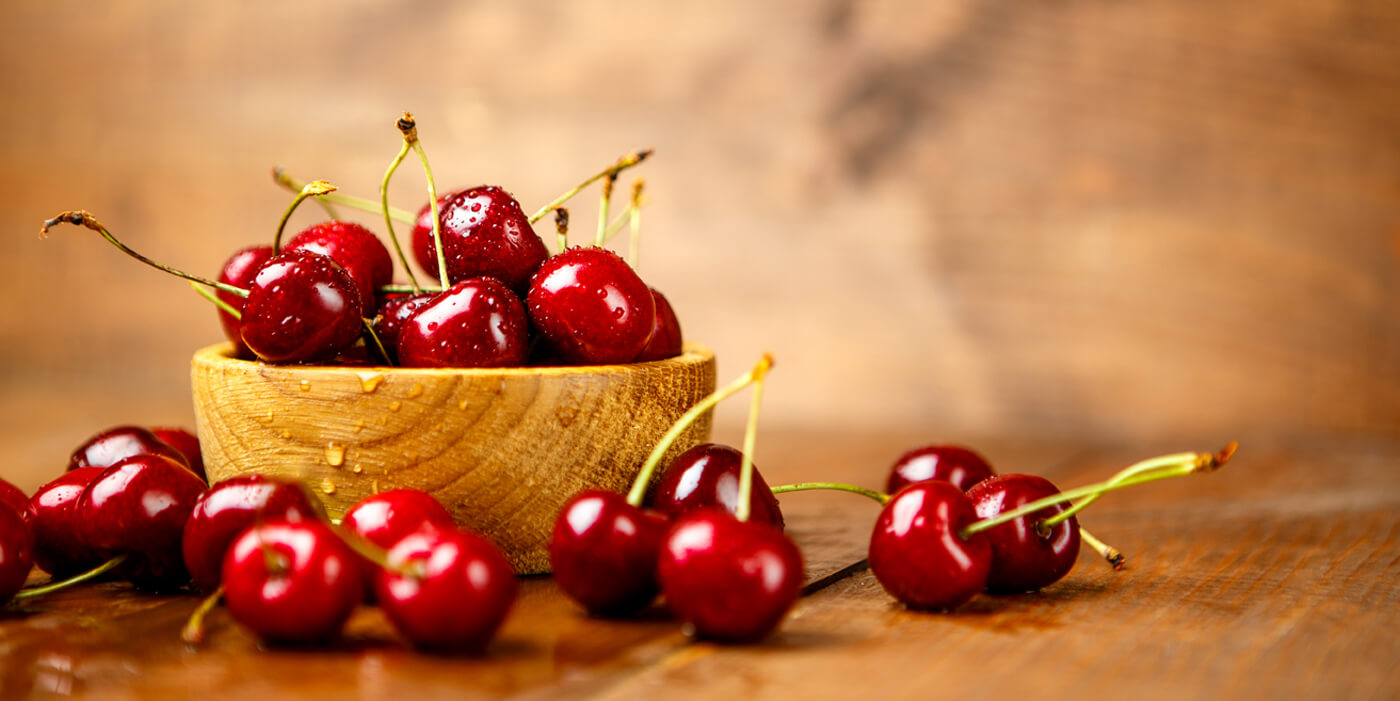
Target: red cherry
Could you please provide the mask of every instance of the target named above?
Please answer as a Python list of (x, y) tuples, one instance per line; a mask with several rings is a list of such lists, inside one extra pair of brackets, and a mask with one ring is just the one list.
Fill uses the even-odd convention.
[(438, 295), (433, 293), (423, 293), (410, 295), (395, 295), (388, 297), (379, 305), (373, 328), (386, 352), (392, 355), (391, 360), (397, 359), (397, 346), (400, 330), (405, 322), (420, 309), (434, 299)]
[(376, 575), (375, 590), (382, 610), (398, 632), (420, 647), (474, 651), (482, 651), (500, 627), (516, 597), (518, 586), (513, 568), (494, 544), (479, 535), (454, 529), (425, 529), (403, 538), (387, 553), (387, 566)]
[(887, 484), (886, 492), (892, 494), (908, 484), (934, 479), (952, 483), (965, 492), (974, 485), (995, 474), (989, 463), (979, 454), (965, 447), (954, 445), (928, 445), (908, 451), (898, 458), (892, 467)]
[(128, 457), (146, 454), (162, 456), (188, 467), (188, 458), (181, 452), (160, 438), (150, 429), (137, 426), (118, 426), (103, 431), (88, 438), (72, 453), (67, 470), (72, 470), (83, 467), (108, 467)]
[(511, 290), (495, 278), (475, 278), (459, 282), (421, 306), (399, 328), (397, 343), (397, 356), (401, 365), (412, 367), (498, 367), (523, 365), (529, 352), (528, 339), (529, 326), (523, 305)]
[[(717, 506), (733, 515), (737, 511), (742, 455), (740, 451), (725, 445), (709, 443), (695, 446), (676, 458), (664, 472), (658, 481), (651, 502), (651, 507), (673, 519), (698, 510)], [(783, 529), (784, 521), (780, 507), (769, 486), (755, 467), (753, 475), (753, 489), (750, 502), (750, 520)]]
[[(224, 265), (218, 278), (219, 281), (243, 289), (249, 289), (256, 273), (273, 256), (272, 247), (268, 245), (260, 245), (243, 248), (233, 254)], [(226, 336), (234, 345), (235, 355), (246, 356), (249, 352), (241, 338), (241, 321), (220, 308), (219, 315), (221, 324)], [(245, 298), (224, 290), (216, 290), (217, 297), (231, 307), (241, 312), (244, 306)]]
[(662, 541), (670, 525), (668, 521), (659, 515), (629, 504), (621, 494), (599, 490), (587, 490), (576, 495), (564, 505), (554, 525), (550, 546), (551, 567), (555, 580), (562, 590), (591, 613), (604, 616), (620, 616), (635, 613), (650, 604), (659, 590), (655, 572)]
[[(1053, 526), (1042, 536), (1036, 524), (1064, 511), (1069, 505), (1057, 504), (994, 527), (984, 532), (992, 548), (992, 560), (986, 586), (989, 591), (1000, 593), (1034, 591), (1058, 581), (1071, 570), (1077, 558), (1081, 542), (1077, 518), (1072, 517)], [(978, 517), (987, 519), (1023, 505), (1061, 492), (1051, 482), (1039, 476), (1020, 474), (1007, 474), (993, 477), (977, 484), (966, 493), (973, 503)]]
[(102, 558), (84, 541), (84, 524), (75, 508), (87, 485), (105, 471), (106, 467), (85, 467), (72, 470), (39, 488), (28, 503), (34, 516), (31, 525), (35, 540), (34, 561), (37, 566), (58, 579), (86, 571), (102, 563)]
[(207, 478), (202, 458), (202, 451), (198, 439), (188, 430), (178, 427), (154, 427), (150, 429), (158, 438), (177, 450), (184, 456), (186, 462), (194, 472), (207, 482)]
[[(533, 229), (519, 204), (508, 192), (497, 186), (481, 186), (447, 194), (439, 198), (439, 217), (449, 283), (479, 277), (495, 277), (518, 293), (523, 293), (533, 273), (548, 256), (548, 250)], [(420, 211), (412, 235), (412, 245), (416, 259), (431, 276), (438, 276), (437, 255), (433, 240), (431, 206), (425, 205)]]
[(29, 497), (20, 489), (7, 481), (0, 479), (0, 510), (7, 507), (18, 515), (28, 525), (32, 523), (34, 516)]
[(319, 504), (312, 501), (298, 482), (256, 474), (243, 474), (215, 485), (198, 497), (182, 531), (182, 554), (194, 585), (202, 590), (211, 590), (219, 586), (224, 556), (232, 540), (248, 527), (256, 523), (274, 520), (317, 520), (323, 517)]
[(393, 268), (393, 262), (388, 251), (379, 238), (363, 226), (352, 222), (333, 220), (314, 225), (300, 232), (284, 246), (283, 251), (303, 250), (328, 256), (344, 269), (358, 285), (362, 309), (373, 309), (375, 302), (375, 293), (378, 287), (391, 283)]
[(33, 535), (27, 523), (19, 514), (7, 508), (0, 508), (0, 606), (9, 601), (23, 586), (31, 570), (34, 545)]
[(317, 521), (272, 521), (250, 527), (237, 537), (227, 551), (222, 568), (222, 580), (227, 608), (232, 617), (264, 640), (277, 643), (304, 643), (325, 641), (336, 636), (361, 598), (363, 590), (362, 575), (354, 553), (325, 523)]
[[(388, 550), (409, 535), (419, 530), (435, 528), (455, 529), (455, 523), (449, 511), (430, 494), (417, 489), (401, 488), (373, 494), (356, 503), (344, 516), (341, 525), (381, 549)], [(367, 559), (359, 558), (366, 574), (372, 577), (378, 566)], [(372, 579), (365, 581), (367, 599), (373, 600)]]
[(958, 532), (978, 519), (971, 502), (960, 489), (948, 482), (933, 480), (910, 485), (897, 492), (881, 510), (871, 537), (869, 560), (871, 571), (888, 592), (907, 606), (916, 609), (947, 610), (966, 602), (984, 588), (991, 565), (992, 551), (987, 538), (981, 532), (962, 539)]
[(262, 360), (276, 363), (309, 362), (332, 357), (355, 341), (362, 329), (362, 307), (358, 287), (348, 273), (328, 257), (302, 250), (285, 251), (272, 258), (258, 270), (249, 288), (249, 295), (244, 306), (241, 330), (243, 342)]
[(164, 590), (184, 585), (188, 578), (181, 551), (181, 539), (184, 525), (206, 484), (185, 467), (166, 458), (147, 454), (127, 458), (107, 468), (87, 485), (74, 508), (77, 518), (83, 522), (81, 537), (103, 560), (124, 554), (129, 558), (116, 571), (141, 589)]
[(613, 364), (631, 362), (647, 346), (656, 323), (654, 298), (650, 289), (624, 260), (611, 251), (594, 247), (579, 247), (567, 250), (551, 258), (542, 265), (531, 280), (527, 301), (531, 321), (564, 361), (579, 364)]
[(644, 362), (674, 357), (681, 354), (683, 350), (683, 338), (679, 320), (666, 297), (654, 288), (649, 288), (652, 294), (655, 308), (654, 326), (650, 341), (633, 362)]
[(747, 642), (761, 639), (774, 630), (800, 593), (803, 580), (803, 565), (800, 550), (780, 531), (765, 523), (739, 521), (730, 513), (713, 509), (693, 513), (678, 520), (664, 539), (658, 563), (658, 578), (668, 606), (702, 638), (734, 642)]

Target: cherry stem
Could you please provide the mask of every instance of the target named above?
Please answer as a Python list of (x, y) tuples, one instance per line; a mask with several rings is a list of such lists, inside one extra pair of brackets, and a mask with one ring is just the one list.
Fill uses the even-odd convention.
[(393, 361), (391, 357), (387, 352), (381, 340), (375, 331), (371, 320), (362, 317), (362, 321), (368, 338), (371, 339), (375, 348), (381, 357), (388, 365), (393, 366)]
[(987, 530), (1050, 506), (1086, 497), (1161, 480), (1185, 476), (1199, 472), (1213, 471), (1228, 461), (1235, 451), (1237, 444), (1233, 442), (1219, 453), (1195, 454), (1193, 460), (1187, 463), (1162, 466), (1152, 471), (1115, 481), (1113, 479), (1076, 488), (1033, 501), (1012, 510), (1004, 512), (994, 517), (975, 522), (962, 529), (959, 534), (963, 538)]
[(569, 213), (566, 207), (558, 207), (554, 210), (559, 252), (564, 252), (567, 248), (568, 243), (567, 238), (569, 226)]
[(197, 646), (203, 643), (205, 637), (204, 618), (214, 609), (224, 596), (225, 589), (222, 583), (215, 591), (203, 600), (190, 616), (182, 630), (181, 637), (182, 641), (188, 645)]
[[(382, 285), (375, 290), (382, 294), (396, 294), (415, 293), (415, 291), (411, 286), (398, 284)], [(417, 292), (430, 293), (438, 293), (444, 290), (440, 288), (425, 287)]]
[(377, 566), (387, 571), (406, 576), (421, 578), (425, 574), (423, 564), (418, 561), (409, 561), (396, 566), (389, 563), (387, 550), (383, 549), (346, 527), (341, 526), (334, 529), (341, 538), (351, 549)]
[(629, 224), (629, 262), (635, 271), (639, 270), (641, 213), (643, 202), (644, 181), (639, 177), (633, 184), (631, 200), (627, 211)]
[[(445, 290), (451, 286), (446, 263), (445, 253), (442, 242), (440, 215), (434, 177), (425, 152), (417, 136), (416, 127), (411, 115), (405, 112), (403, 117), (399, 122), (399, 127), (403, 131), (405, 142), (409, 143), (418, 156), (422, 164), (426, 180), (433, 226), (432, 232), (438, 266), (440, 286)], [(404, 127), (406, 120), (408, 129)]]
[(392, 177), (407, 155), (410, 149), (410, 138), (416, 140), (416, 128), (411, 114), (405, 111), (396, 124), (403, 136), (401, 148), (385, 172), (380, 187), (380, 201), (387, 232), (391, 242), (415, 293), (420, 292), (421, 289), (394, 230), (388, 202), (388, 188)]
[[(305, 184), (295, 180), (285, 173), (281, 166), (275, 166), (272, 171), (273, 178), (275, 182), (295, 192), (301, 190)], [(330, 218), (334, 220), (340, 219), (332, 204), (322, 197), (318, 197), (314, 199), (325, 211)]]
[(597, 230), (595, 235), (594, 246), (601, 247), (606, 243), (612, 192), (617, 179), (617, 173), (608, 176), (603, 182), (601, 189), (601, 197), (598, 218)]
[(772, 494), (780, 494), (794, 492), (817, 490), (835, 490), (849, 492), (867, 497), (882, 505), (888, 503), (890, 495), (866, 488), (851, 484), (827, 482), (805, 482), (771, 487)]
[(272, 248), (274, 256), (280, 253), (281, 242), (286, 225), (296, 208), (308, 197), (325, 194), (334, 191), (338, 188), (323, 180), (317, 180), (306, 184), (293, 200), (282, 216), (275, 234)]
[(192, 289), (198, 294), (215, 305), (220, 309), (237, 319), (241, 320), (241, 311), (233, 307), (219, 297), (208, 289), (192, 281), (189, 283)]
[(1081, 527), (1079, 531), (1081, 539), (1097, 552), (1116, 571), (1125, 568), (1125, 559), (1121, 552), (1097, 538)]
[(203, 285), (231, 293), (246, 298), (249, 294), (248, 290), (224, 283), (183, 272), (152, 260), (134, 251), (118, 240), (90, 213), (84, 210), (64, 211), (44, 222), (39, 236), (46, 236), (50, 228), (62, 223), (85, 227), (98, 233), (110, 243), (126, 254), (145, 264), (172, 275)]
[[(330, 202), (362, 211), (375, 214), (380, 214), (385, 210), (380, 202), (361, 197), (336, 192), (317, 196), (316, 200)], [(279, 184), (293, 191), (299, 191), (304, 186), (303, 182), (287, 174), (282, 167), (278, 166), (273, 171), (274, 180)], [(412, 212), (394, 207), (388, 207), (389, 214), (398, 222), (410, 224), (415, 223), (416, 217)]]
[(761, 405), (761, 401), (766, 375), (772, 365), (770, 356), (764, 356), (770, 362), (762, 363), (754, 368), (753, 392), (751, 396), (750, 412), (747, 421), (741, 456), (740, 477), (736, 518), (741, 522), (746, 522), (750, 517), (753, 476), (753, 456), (756, 445), (757, 428)]
[(626, 498), (627, 502), (633, 506), (640, 506), (644, 498), (652, 477), (660, 461), (678, 438), (700, 416), (711, 409), (721, 401), (743, 389), (754, 381), (755, 375), (765, 372), (772, 363), (772, 357), (766, 353), (754, 368), (744, 375), (702, 399), (682, 415), (660, 439), (638, 473)]
[(18, 600), (47, 594), (96, 578), (117, 567), (127, 560), (128, 555), (122, 554), (116, 556), (97, 566), (87, 571), (62, 580), (51, 582), (45, 585), (25, 589), (14, 595), (13, 599)]
[[(1148, 459), (1134, 464), (1115, 474), (1108, 482), (1115, 483), (1131, 477), (1167, 467), (1193, 462), (1199, 455), (1191, 452), (1184, 452)], [(1046, 530), (1064, 521), (1078, 513), (1098, 499), (1102, 495), (1093, 495), (1076, 503), (1062, 512), (1053, 517), (1047, 519), (1039, 524)]]
[(643, 149), (625, 155), (612, 165), (578, 184), (538, 210), (529, 217), (529, 222), (533, 224), (570, 199), (592, 183), (607, 177), (615, 177), (619, 173), (642, 162), (654, 152), (650, 149)]

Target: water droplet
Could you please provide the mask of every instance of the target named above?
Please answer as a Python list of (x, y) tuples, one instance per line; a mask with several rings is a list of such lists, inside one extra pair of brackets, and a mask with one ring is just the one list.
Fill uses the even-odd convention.
[(424, 392), (423, 387), (419, 384), (414, 384), (409, 391), (407, 396), (410, 398), (415, 398), (419, 396)]
[(363, 467), (357, 464), (352, 467), (351, 470), (354, 474), (361, 474), (363, 471)]
[(627, 311), (622, 307), (615, 307), (612, 313), (615, 318), (620, 319), (624, 317)]
[(402, 405), (401, 401), (396, 399), (391, 402), (388, 407), (390, 411), (396, 412), (400, 409)]
[(385, 375), (374, 373), (359, 373), (359, 377), (361, 381), (362, 391), (366, 393), (372, 393), (378, 388), (385, 378)]
[(340, 444), (332, 443), (328, 443), (325, 449), (325, 456), (328, 464), (334, 467), (338, 467), (343, 464), (345, 455), (345, 446)]
[(273, 410), (269, 410), (266, 415), (266, 420), (271, 423), (274, 419), (274, 414)]
[(459, 410), (465, 410), (469, 403), (469, 399), (461, 399), (458, 404)]
[(302, 380), (300, 383), (300, 387), (302, 391), (309, 391), (311, 384), (308, 380)]
[(290, 430), (286, 430), (284, 429), (281, 433), (281, 437), (284, 439), (289, 439), (293, 436)]
[(336, 491), (336, 485), (328, 478), (324, 478), (319, 485), (322, 492), (328, 495), (334, 494)]

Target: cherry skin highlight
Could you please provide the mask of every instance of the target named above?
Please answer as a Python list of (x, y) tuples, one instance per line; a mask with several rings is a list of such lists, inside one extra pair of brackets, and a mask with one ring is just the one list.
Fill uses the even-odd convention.
[[(531, 226), (527, 216), (512, 195), (497, 186), (479, 186), (441, 196), (438, 201), (444, 254), (450, 283), (477, 277), (494, 277), (519, 294), (523, 294), (532, 275), (548, 256), (548, 250)], [(431, 276), (438, 277), (437, 253), (433, 240), (431, 206), (423, 205), (412, 233), (412, 247), (416, 260)]]
[(0, 508), (8, 508), (16, 513), (28, 526), (35, 517), (30, 505), (30, 498), (20, 489), (7, 481), (0, 479)]
[(263, 640), (274, 643), (313, 643), (326, 641), (337, 635), (361, 598), (364, 585), (355, 554), (326, 524), (318, 521), (271, 521), (250, 527), (237, 537), (227, 551), (222, 568), (222, 581), (227, 609), (233, 618)]
[(309, 362), (329, 358), (355, 342), (362, 329), (362, 308), (359, 289), (348, 273), (328, 257), (303, 250), (292, 250), (273, 257), (258, 270), (249, 287), (249, 295), (243, 308), (241, 332), (245, 345), (262, 360), (274, 363)]
[(6, 604), (23, 586), (32, 568), (32, 557), (34, 544), (33, 535), (27, 523), (19, 514), (7, 508), (0, 508), (0, 605)]
[(780, 531), (765, 523), (738, 521), (733, 515), (715, 508), (690, 514), (676, 521), (664, 540), (658, 563), (658, 578), (668, 606), (702, 638), (726, 642), (751, 642), (764, 638), (775, 629), (800, 594), (804, 575), (800, 550)]
[(194, 585), (201, 590), (210, 591), (219, 586), (224, 555), (234, 538), (255, 523), (277, 520), (297, 521), (322, 519), (323, 514), (319, 503), (313, 502), (298, 482), (259, 474), (245, 474), (231, 478), (213, 486), (199, 496), (182, 530), (182, 554)]
[(483, 651), (503, 622), (516, 597), (518, 586), (513, 568), (495, 545), (480, 535), (454, 529), (428, 529), (416, 532), (400, 540), (387, 554), (387, 567), (379, 571), (375, 580), (375, 590), (381, 609), (398, 632), (418, 647), (476, 652)]
[(107, 468), (88, 483), (74, 508), (78, 519), (83, 523), (82, 537), (103, 560), (124, 554), (129, 557), (116, 571), (119, 576), (146, 590), (163, 591), (183, 585), (189, 580), (180, 549), (184, 525), (206, 484), (182, 465), (157, 455), (138, 455), (122, 460)]
[[(456, 529), (454, 520), (445, 507), (427, 492), (409, 488), (401, 488), (370, 495), (355, 504), (344, 516), (341, 524), (343, 528), (363, 538), (382, 550), (389, 550), (410, 534), (425, 529)], [(376, 564), (357, 555), (360, 565), (367, 576), (365, 595), (367, 602), (374, 599), (373, 578), (380, 567)]]
[(626, 616), (645, 608), (656, 596), (660, 588), (655, 574), (662, 541), (671, 524), (658, 514), (630, 505), (622, 495), (602, 490), (588, 490), (578, 494), (565, 503), (555, 523), (550, 544), (550, 560), (554, 578), (562, 590), (592, 614), (602, 616)]
[(683, 337), (678, 317), (666, 297), (654, 288), (649, 288), (652, 294), (655, 308), (654, 328), (650, 340), (633, 362), (645, 362), (679, 356), (683, 350)]
[[(659, 478), (650, 503), (653, 509), (673, 519), (698, 510), (716, 507), (733, 514), (737, 512), (740, 476), (743, 455), (741, 451), (721, 444), (708, 443), (695, 446), (676, 458)], [(755, 467), (750, 504), (750, 520), (771, 525), (781, 530), (785, 524), (778, 501), (761, 475)]]
[(374, 308), (376, 290), (392, 281), (393, 265), (389, 252), (380, 239), (360, 224), (337, 220), (333, 220), (314, 225), (300, 232), (285, 245), (284, 251), (303, 250), (328, 256), (344, 269), (358, 285), (362, 309)]
[(411, 367), (506, 367), (523, 365), (528, 355), (529, 326), (524, 307), (514, 293), (498, 280), (491, 278), (475, 278), (459, 282), (420, 307), (398, 328), (397, 355), (401, 365)]
[(30, 509), (34, 515), (31, 525), (35, 538), (34, 561), (37, 566), (57, 578), (62, 578), (89, 570), (101, 564), (103, 560), (86, 541), (84, 522), (76, 510), (77, 504), (87, 485), (108, 468), (102, 467), (82, 467), (67, 472), (58, 478), (40, 487), (30, 499)]
[[(246, 247), (237, 251), (225, 262), (217, 280), (242, 289), (250, 288), (257, 271), (273, 256), (272, 247), (268, 245)], [(226, 337), (233, 343), (236, 356), (245, 357), (251, 354), (241, 338), (241, 321), (220, 308), (219, 318)], [(241, 312), (244, 306), (245, 298), (223, 290), (216, 290), (217, 297), (231, 307)]]
[(563, 361), (576, 364), (614, 364), (631, 362), (647, 346), (655, 325), (655, 303), (651, 291), (626, 262), (613, 252), (598, 247), (576, 247), (547, 259), (531, 279), (527, 305), (531, 322)]
[(161, 440), (177, 450), (184, 457), (186, 462), (195, 473), (207, 482), (208, 481), (202, 458), (202, 451), (198, 439), (188, 430), (178, 427), (153, 427), (149, 429)]
[[(1076, 562), (1081, 543), (1077, 517), (1072, 517), (1053, 526), (1042, 536), (1036, 524), (1069, 508), (1067, 504), (1057, 504), (994, 527), (984, 532), (992, 548), (993, 556), (986, 586), (990, 592), (1005, 593), (1033, 591), (1052, 584), (1066, 575)], [(1061, 492), (1051, 482), (1038, 476), (1021, 474), (1007, 474), (994, 477), (977, 484), (967, 493), (974, 505), (978, 518), (987, 519), (1023, 505)]]
[(979, 482), (992, 476), (994, 472), (989, 463), (979, 454), (963, 446), (935, 444), (913, 449), (900, 456), (892, 466), (887, 484), (886, 493), (893, 494), (906, 485), (932, 479), (950, 482), (965, 492)]
[(188, 467), (190, 462), (184, 454), (160, 438), (152, 430), (139, 426), (117, 426), (98, 433), (85, 440), (72, 454), (67, 469), (72, 470), (83, 467), (107, 467), (129, 457), (145, 454), (159, 455)]
[(886, 591), (910, 608), (925, 610), (950, 610), (968, 601), (984, 588), (991, 565), (992, 548), (984, 534), (974, 534), (965, 539), (958, 534), (961, 529), (978, 520), (972, 504), (964, 492), (949, 482), (930, 480), (909, 485), (897, 492), (881, 510), (871, 537), (869, 560), (871, 570)]

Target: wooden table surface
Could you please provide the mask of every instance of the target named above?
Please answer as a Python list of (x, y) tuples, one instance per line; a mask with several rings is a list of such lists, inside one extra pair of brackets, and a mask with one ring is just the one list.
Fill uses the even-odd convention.
[[(0, 616), (0, 698), (57, 693), (143, 698), (159, 695), (258, 698), (289, 696), (451, 698), (792, 698), (1065, 697), (1092, 692), (1109, 696), (1395, 698), (1400, 687), (1400, 443), (1262, 440), (1244, 444), (1236, 460), (1220, 472), (1121, 492), (1085, 512), (1084, 524), (1128, 554), (1128, 569), (1116, 573), (1086, 552), (1066, 579), (1036, 594), (978, 597), (951, 615), (907, 612), (887, 596), (862, 562), (876, 505), (848, 494), (791, 494), (783, 498), (792, 536), (809, 558), (809, 588), (776, 635), (758, 645), (728, 646), (691, 641), (663, 612), (629, 621), (590, 620), (545, 577), (527, 578), (507, 625), (483, 658), (432, 656), (407, 649), (374, 608), (361, 608), (333, 649), (263, 650), (221, 610), (212, 615), (206, 644), (193, 650), (179, 642), (179, 629), (199, 599), (194, 595), (159, 597), (137, 594), (121, 583), (97, 584), (4, 608)], [(876, 487), (887, 462), (917, 436), (770, 431), (759, 448), (765, 472), (776, 483), (799, 479), (859, 480)], [(1101, 446), (1085, 443), (979, 442), (1000, 470), (1044, 473), (1063, 487), (1092, 481), (1149, 454), (1217, 446)]]

